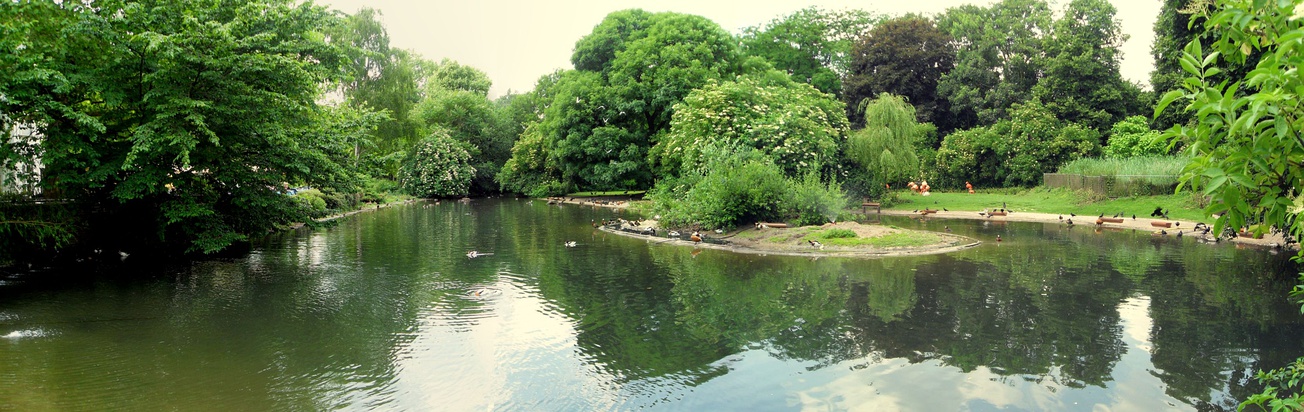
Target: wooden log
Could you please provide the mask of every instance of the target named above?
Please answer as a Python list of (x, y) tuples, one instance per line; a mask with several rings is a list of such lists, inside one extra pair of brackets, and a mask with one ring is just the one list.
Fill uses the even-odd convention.
[(788, 224), (784, 223), (777, 223), (761, 222), (760, 224), (763, 226), (773, 228), (788, 228), (789, 226)]
[(1164, 228), (1168, 228), (1172, 227), (1172, 223), (1170, 222), (1152, 221), (1151, 224), (1152, 226), (1157, 227)]
[(993, 211), (988, 213), (989, 216), (1006, 216), (1008, 212), (1000, 211)]
[(923, 209), (925, 210), (921, 210), (920, 213), (922, 215), (933, 214), (938, 212), (937, 210)]
[(1101, 223), (1123, 223), (1125, 219), (1121, 218), (1099, 218), (1098, 220), (1098, 224)]

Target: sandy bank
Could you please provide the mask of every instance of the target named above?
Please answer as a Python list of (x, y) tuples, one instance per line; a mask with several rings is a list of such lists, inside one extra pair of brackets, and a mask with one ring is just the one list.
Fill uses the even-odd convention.
[[(818, 257), (846, 257), (865, 258), (924, 255), (953, 252), (977, 246), (982, 242), (966, 237), (947, 233), (927, 232), (938, 237), (940, 241), (931, 245), (894, 247), (856, 246), (838, 246), (826, 245), (821, 249), (813, 247), (800, 238), (809, 231), (839, 228), (855, 231), (859, 237), (877, 237), (914, 230), (884, 227), (880, 225), (867, 225), (851, 222), (832, 223), (817, 227), (745, 229), (720, 234), (712, 233), (703, 234), (705, 241), (695, 242), (686, 239), (687, 234), (682, 232), (680, 238), (668, 237), (665, 230), (658, 230), (656, 236), (635, 232), (639, 229), (656, 226), (656, 221), (644, 220), (637, 227), (628, 225), (607, 225), (599, 227), (602, 231), (659, 243), (686, 246), (703, 249), (715, 249), (750, 254)], [(780, 242), (768, 241), (776, 238), (783, 238)]]

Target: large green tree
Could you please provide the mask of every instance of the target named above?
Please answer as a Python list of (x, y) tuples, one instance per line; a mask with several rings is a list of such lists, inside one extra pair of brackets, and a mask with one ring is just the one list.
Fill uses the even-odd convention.
[(834, 11), (822, 9), (812, 6), (773, 20), (764, 25), (744, 28), (741, 38), (744, 50), (749, 55), (763, 57), (774, 65), (776, 69), (786, 71), (794, 81), (810, 84), (820, 91), (840, 97), (842, 89), (841, 77), (847, 74), (852, 45), (883, 17), (858, 9)]
[(113, 243), (137, 248), (143, 244), (174, 245), (190, 251), (212, 252), (283, 223), (306, 220), (306, 213), (279, 190), (286, 183), (346, 189), (356, 182), (352, 173), (340, 164), (348, 160), (350, 151), (342, 138), (327, 133), (317, 101), (321, 86), (337, 77), (343, 56), (325, 40), (324, 29), (338, 23), (336, 17), (320, 6), (279, 0), (171, 2), (170, 1), (107, 1), (93, 3), (38, 1), (12, 2), (1, 8), (6, 53), (0, 53), (0, 109), (11, 122), (30, 125), (40, 132), (39, 154), (45, 166), (42, 184), (50, 191), (83, 201), (102, 218), (94, 220), (103, 233), (117, 231)]
[(520, 188), (533, 193), (523, 182), (547, 183), (550, 192), (584, 189), (628, 189), (650, 187), (654, 177), (647, 157), (649, 148), (669, 129), (674, 107), (690, 92), (713, 80), (730, 79), (743, 71), (744, 61), (735, 38), (710, 20), (697, 16), (672, 13), (649, 13), (638, 10), (613, 12), (588, 35), (578, 41), (572, 60), (577, 70), (564, 72), (549, 86), (552, 99), (536, 128), (525, 133), (538, 133), (522, 142), (528, 148), (513, 152), (521, 154), (537, 153), (547, 158), (546, 162), (522, 159), (510, 163), (509, 180), (500, 179), (504, 186)]
[(843, 80), (843, 99), (847, 104), (849, 118), (857, 126), (864, 125), (860, 107), (862, 101), (875, 99), (881, 92), (902, 96), (915, 107), (918, 120), (922, 123), (935, 123), (941, 130), (950, 131), (947, 101), (938, 96), (937, 88), (940, 78), (952, 69), (956, 53), (952, 36), (938, 29), (931, 20), (920, 17), (909, 16), (886, 21), (876, 26), (853, 47), (849, 73)]
[(942, 76), (938, 83), (938, 95), (948, 101), (955, 128), (966, 128), (978, 125), (991, 125), (1008, 116), (1008, 110), (1013, 104), (1024, 102), (1032, 96), (1032, 89), (1041, 79), (1044, 62), (1043, 36), (1051, 32), (1053, 19), (1049, 5), (1043, 0), (1004, 0), (987, 7), (965, 5), (949, 9), (937, 18), (939, 28), (951, 35), (957, 43), (955, 68)]
[(426, 75), (420, 58), (404, 50), (390, 47), (388, 35), (379, 19), (380, 11), (364, 7), (354, 14), (343, 17), (341, 23), (330, 27), (327, 32), (332, 43), (340, 46), (345, 53), (344, 76), (339, 83), (339, 90), (345, 98), (345, 103), (352, 107), (389, 112), (389, 118), (381, 122), (369, 139), (354, 145), (354, 156), (359, 159), (362, 170), (374, 175), (394, 177), (398, 170), (399, 161), (408, 147), (415, 144), (419, 125), (412, 120), (409, 112), (422, 97), (418, 84)]
[[(1304, 109), (1304, 81), (1299, 74), (1304, 47), (1304, 2), (1297, 0), (1276, 1), (1217, 0), (1210, 9), (1195, 15), (1216, 39), (1208, 50), (1198, 38), (1187, 44), (1178, 62), (1187, 74), (1181, 88), (1164, 94), (1155, 110), (1156, 117), (1175, 102), (1194, 118), (1192, 122), (1171, 127), (1166, 135), (1185, 145), (1193, 159), (1183, 173), (1183, 183), (1213, 199), (1205, 212), (1219, 214), (1213, 230), (1257, 224), (1250, 229), (1260, 234), (1275, 227), (1296, 238), (1304, 236), (1304, 226), (1298, 216), (1304, 212)], [(1274, 410), (1298, 409), (1301, 402), (1300, 382), (1304, 379), (1304, 358), (1299, 358), (1288, 368), (1259, 374), (1259, 379), (1268, 386), (1264, 391), (1243, 403)], [(1227, 73), (1257, 58), (1255, 69), (1241, 77)], [(1296, 286), (1289, 294), (1298, 302), (1304, 299), (1304, 285)], [(1232, 78), (1219, 80), (1224, 74)]]
[(1142, 109), (1140, 87), (1123, 80), (1119, 70), (1121, 57), (1118, 49), (1127, 38), (1121, 29), (1121, 23), (1115, 18), (1116, 10), (1107, 0), (1073, 0), (1068, 4), (1062, 17), (1055, 21), (1051, 37), (1044, 42), (1047, 56), (1044, 71), (1045, 75), (1033, 89), (1033, 96), (1041, 100), (1046, 108), (1061, 119), (1088, 127), (1097, 131), (1106, 131), (1115, 123), (1128, 115), (1139, 113)]

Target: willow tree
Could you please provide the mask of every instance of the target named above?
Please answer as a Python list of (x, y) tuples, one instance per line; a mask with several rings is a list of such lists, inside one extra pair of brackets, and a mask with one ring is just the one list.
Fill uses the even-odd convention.
[(867, 178), (876, 187), (888, 183), (899, 182), (917, 175), (920, 171), (920, 160), (915, 150), (918, 141), (931, 129), (931, 125), (917, 123), (915, 109), (900, 96), (883, 93), (873, 100), (863, 100), (860, 106), (865, 120), (865, 127), (849, 136), (846, 153), (849, 160), (863, 168), (863, 172), (868, 174)]

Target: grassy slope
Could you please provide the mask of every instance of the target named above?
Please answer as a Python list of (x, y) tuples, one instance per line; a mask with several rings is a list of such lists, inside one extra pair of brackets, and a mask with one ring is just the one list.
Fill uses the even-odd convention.
[(888, 208), (894, 210), (913, 210), (927, 208), (937, 210), (944, 208), (954, 211), (978, 211), (1001, 208), (1004, 202), (1007, 208), (1016, 212), (1035, 212), (1067, 215), (1071, 213), (1084, 216), (1097, 216), (1103, 213), (1109, 217), (1121, 211), (1129, 218), (1134, 214), (1139, 218), (1148, 218), (1155, 207), (1163, 207), (1172, 219), (1210, 222), (1210, 218), (1204, 214), (1190, 193), (1175, 195), (1128, 197), (1093, 201), (1087, 194), (1065, 190), (1049, 190), (1042, 187), (1023, 191), (1012, 191), (1005, 193), (974, 193), (952, 192), (948, 193), (934, 192), (925, 198), (908, 191), (898, 193), (900, 202)]

